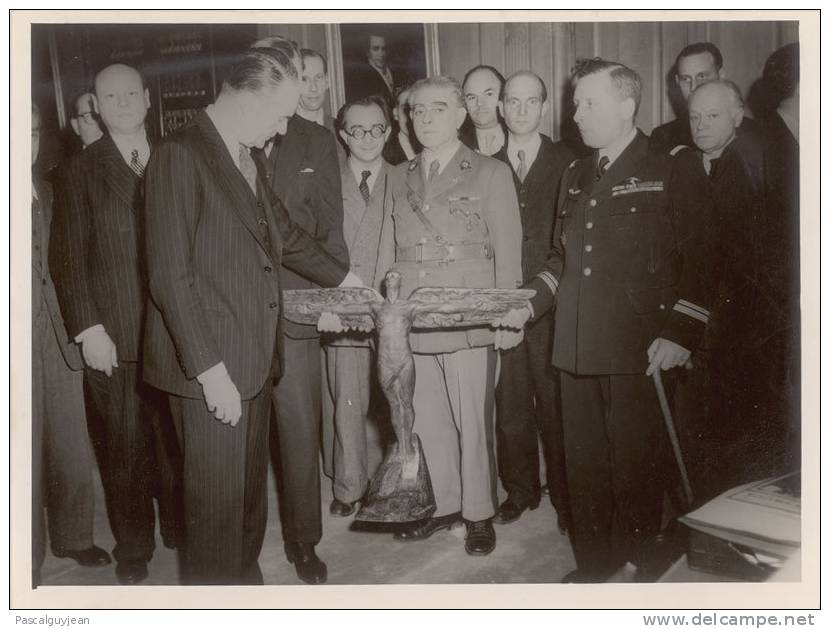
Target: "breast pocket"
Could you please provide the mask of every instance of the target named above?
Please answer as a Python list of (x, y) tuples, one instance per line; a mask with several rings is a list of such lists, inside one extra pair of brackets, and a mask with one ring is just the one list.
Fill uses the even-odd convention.
[(665, 229), (666, 214), (665, 210), (667, 201), (664, 191), (647, 191), (621, 194), (612, 198), (609, 211), (610, 221), (615, 237), (621, 248), (629, 259), (631, 268), (634, 273), (656, 274), (660, 271), (665, 245), (663, 241), (667, 233)]
[(454, 235), (449, 238), (453, 240), (460, 240), (470, 242), (479, 242), (488, 235), (488, 227), (483, 212), (480, 197), (465, 197), (448, 198), (450, 222)]

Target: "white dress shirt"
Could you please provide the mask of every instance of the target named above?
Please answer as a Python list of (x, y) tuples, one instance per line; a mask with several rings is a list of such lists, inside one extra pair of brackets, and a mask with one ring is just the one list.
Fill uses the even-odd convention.
[(504, 132), (501, 125), (497, 124), (493, 127), (488, 129), (475, 129), (479, 151), (488, 155), (492, 155), (500, 150), (504, 144), (505, 140)]

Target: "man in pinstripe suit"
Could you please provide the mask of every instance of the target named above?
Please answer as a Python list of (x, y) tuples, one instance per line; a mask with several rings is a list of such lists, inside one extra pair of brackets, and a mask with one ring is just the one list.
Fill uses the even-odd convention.
[(103, 419), (102, 478), (107, 499), (108, 513), (116, 545), (112, 553), (117, 560), (116, 573), (121, 584), (135, 584), (147, 578), (147, 564), (155, 550), (154, 462), (159, 414), (165, 413), (164, 398), (140, 383), (139, 370), (141, 335), (146, 299), (146, 281), (140, 256), (143, 171), (151, 150), (144, 127), (150, 97), (137, 70), (117, 63), (102, 70), (95, 78), (95, 105), (108, 132), (68, 164), (56, 196), (64, 206), (55, 214), (50, 255), (50, 267), (69, 336), (81, 345), (86, 368), (85, 379), (98, 416)]
[[(299, 100), (298, 72), (289, 57), (277, 50), (263, 48), (246, 51), (229, 74), (216, 101), (184, 128), (161, 143), (148, 167), (146, 238), (151, 297), (146, 327), (144, 377), (149, 384), (168, 392), (184, 460), (185, 527), (184, 574), (186, 582), (200, 584), (262, 584), (258, 560), (267, 521), (267, 461), (268, 421), (273, 380), (285, 371), (281, 355), (279, 265), (283, 262), (304, 273), (320, 285), (331, 286), (354, 279), (347, 267), (327, 254), (293, 222), (275, 196), (257, 194), (257, 171), (250, 152), (284, 129)], [(285, 544), (289, 561), (301, 561), (306, 550), (299, 544)]]

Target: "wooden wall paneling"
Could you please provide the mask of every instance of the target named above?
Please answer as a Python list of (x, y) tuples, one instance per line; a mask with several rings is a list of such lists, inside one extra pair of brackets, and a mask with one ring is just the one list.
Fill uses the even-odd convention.
[[(660, 49), (662, 80), (662, 92), (660, 116), (659, 124), (673, 120), (675, 116), (675, 110), (674, 105), (682, 98), (674, 78), (674, 66), (677, 54), (690, 42), (690, 24), (682, 22), (664, 22), (661, 27)], [(700, 25), (701, 34), (704, 28)]]
[[(502, 71), (505, 69), (505, 43), (506, 27), (505, 23), (483, 23), (479, 25), (479, 36), (480, 58), (479, 63), (492, 66)], [(462, 80), (464, 72), (473, 66), (467, 66), (458, 78)]]
[(576, 59), (591, 58), (600, 54), (600, 28), (598, 24), (580, 22), (573, 25), (574, 35), (574, 53)]
[(799, 25), (798, 21), (787, 21), (779, 23), (778, 32), (778, 40), (776, 49), (787, 44), (799, 41)]
[(442, 74), (454, 77), (461, 81), (467, 70), (481, 62), (481, 53), (479, 24), (455, 23), (438, 24), (438, 39), (439, 43)]
[(519, 70), (530, 68), (530, 23), (524, 22), (520, 23), (508, 23), (504, 25), (504, 64), (501, 69), (505, 77)]
[(555, 60), (556, 40), (553, 30), (556, 25), (549, 23), (530, 23), (528, 31), (528, 58), (524, 69), (529, 69), (539, 75), (546, 86), (548, 93), (548, 110), (540, 125), (540, 131), (554, 138), (558, 136), (558, 115), (561, 105), (558, 99), (560, 91), (556, 90), (556, 77)]

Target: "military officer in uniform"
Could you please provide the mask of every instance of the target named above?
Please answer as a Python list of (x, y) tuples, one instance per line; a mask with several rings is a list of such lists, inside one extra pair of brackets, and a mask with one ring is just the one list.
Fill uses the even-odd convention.
[[(381, 279), (391, 267), (402, 274), (401, 294), (406, 296), (420, 286), (488, 288), (516, 288), (521, 282), (521, 226), (518, 204), (508, 165), (479, 154), (460, 143), (457, 132), (466, 115), (461, 89), (455, 78), (430, 77), (414, 84), (409, 101), (416, 137), (425, 146), (421, 155), (399, 166), (401, 178), (392, 189), (393, 203), (384, 221), (376, 277)], [(415, 523), (395, 536), (402, 541), (426, 539), (437, 531), (467, 521), (466, 549), (470, 555), (488, 555), (495, 547), (496, 540), (491, 520), (495, 512), (495, 470), (492, 445), (495, 372), (494, 331), (480, 328), (463, 331), (421, 331), (410, 335), (416, 368), (414, 431), (421, 439), (437, 503), (435, 516)], [(502, 336), (500, 330), (495, 344), (518, 342), (519, 334)]]
[(526, 285), (538, 291), (529, 309), (511, 311), (501, 323), (515, 325), (541, 316), (556, 303), (553, 363), (560, 371), (566, 466), (572, 516), (571, 539), (578, 568), (564, 577), (566, 582), (593, 582), (605, 580), (620, 568), (647, 579), (649, 541), (658, 533), (666, 478), (672, 476), (665, 429), (651, 376), (657, 369), (666, 371), (685, 364), (698, 343), (709, 317), (706, 281), (701, 270), (703, 229), (709, 218), (705, 179), (692, 167), (690, 150), (676, 156), (648, 156), (648, 138), (635, 127), (634, 120), (640, 100), (641, 80), (635, 72), (619, 63), (595, 59), (583, 62), (574, 70), (576, 121), (585, 144), (595, 149), (590, 156), (573, 162), (562, 178), (552, 250), (544, 268)]

